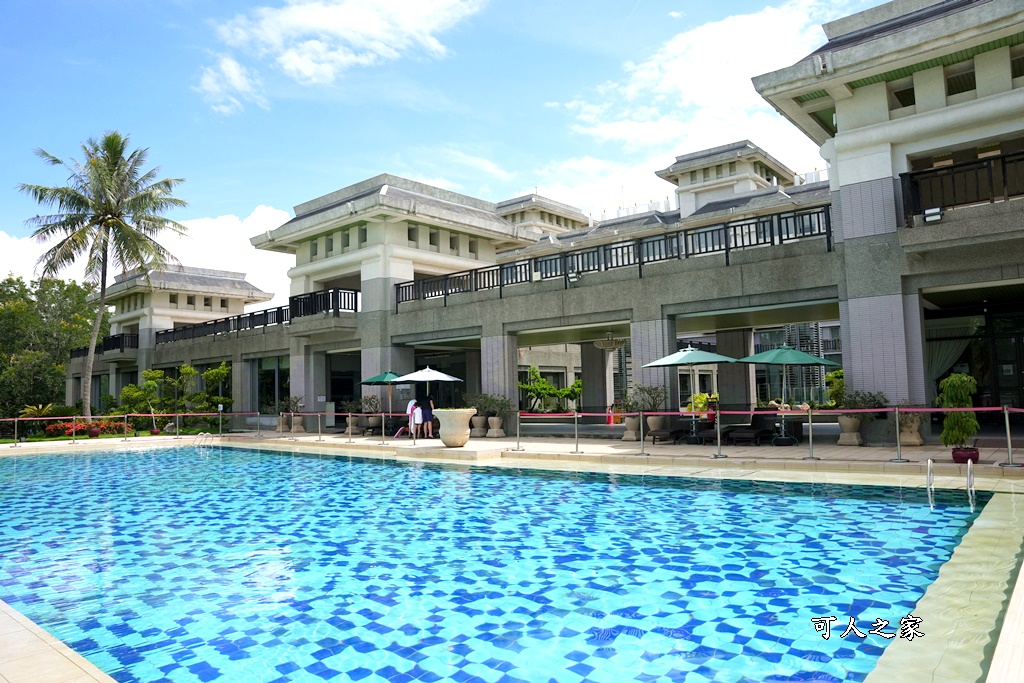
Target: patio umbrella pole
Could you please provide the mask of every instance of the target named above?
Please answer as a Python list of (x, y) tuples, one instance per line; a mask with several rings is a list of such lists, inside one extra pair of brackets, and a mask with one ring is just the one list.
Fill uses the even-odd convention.
[(813, 418), (811, 409), (809, 407), (807, 412), (808, 420), (808, 433), (809, 451), (809, 455), (802, 459), (807, 460), (820, 460), (820, 458), (813, 456)]
[(1010, 430), (1008, 407), (1004, 405), (1003, 410), (1006, 435), (1008, 461), (1004, 463), (1000, 463), (1000, 467), (1022, 467), (1024, 465), (1013, 462), (1012, 451), (1012, 444)]
[(899, 415), (900, 415), (898, 406), (894, 408), (895, 414), (896, 442), (897, 458), (894, 459), (890, 459), (890, 462), (899, 463), (907, 463), (911, 461), (902, 458), (900, 434)]

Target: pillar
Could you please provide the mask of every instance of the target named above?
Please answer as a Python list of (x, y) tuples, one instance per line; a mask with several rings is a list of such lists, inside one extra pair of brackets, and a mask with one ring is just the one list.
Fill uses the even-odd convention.
[(674, 409), (678, 407), (678, 370), (674, 367), (642, 368), (643, 365), (673, 353), (677, 350), (675, 321), (672, 317), (645, 321), (634, 321), (631, 325), (632, 374), (634, 387), (638, 385), (665, 386), (667, 393), (667, 408)]
[(612, 402), (609, 382), (610, 352), (596, 347), (593, 343), (585, 342), (580, 344), (582, 392), (579, 409), (585, 412), (604, 412)]
[[(726, 410), (750, 410), (755, 404), (754, 395), (755, 365), (745, 363), (722, 363), (717, 366), (717, 383), (721, 409)], [(739, 330), (720, 331), (716, 333), (717, 353), (734, 358), (742, 358), (753, 354), (753, 329), (741, 329)], [(744, 417), (740, 422), (748, 422)]]
[(518, 406), (518, 342), (516, 333), (481, 337), (480, 360), (480, 376), (481, 388), (484, 393), (507, 396)]

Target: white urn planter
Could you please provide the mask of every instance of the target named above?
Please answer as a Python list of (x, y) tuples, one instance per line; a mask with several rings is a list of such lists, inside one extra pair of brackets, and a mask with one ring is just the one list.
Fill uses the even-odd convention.
[(859, 432), (861, 421), (859, 418), (842, 415), (838, 415), (838, 422), (841, 431), (837, 445), (846, 446), (859, 446), (863, 445), (863, 439)]
[(470, 438), (470, 418), (476, 414), (475, 409), (442, 409), (434, 411), (434, 417), (438, 419), (440, 423), (439, 435), (442, 442), (446, 447), (455, 448), (464, 446)]
[(280, 414), (277, 419), (277, 426), (276, 431), (279, 433), (283, 433), (289, 431), (290, 424), (289, 423), (288, 417), (283, 414)]
[(304, 433), (305, 431), (303, 424), (303, 416), (295, 414), (292, 418), (292, 432), (297, 433)]
[(630, 441), (639, 441), (639, 436), (640, 418), (637, 416), (625, 416), (623, 419), (625, 426), (625, 431), (621, 440)]
[(486, 433), (485, 436), (489, 438), (502, 438), (507, 436), (502, 428), (503, 418), (499, 417), (488, 417), (487, 421), (489, 428)]
[(470, 421), (472, 426), (470, 436), (473, 437), (485, 437), (487, 434), (487, 416), (477, 414), (472, 417)]

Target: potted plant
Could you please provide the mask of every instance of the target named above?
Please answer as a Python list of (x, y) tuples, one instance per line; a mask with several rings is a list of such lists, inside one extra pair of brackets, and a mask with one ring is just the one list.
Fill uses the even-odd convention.
[[(291, 397), (282, 398), (279, 403), (279, 418), (277, 431), (282, 432), (289, 431), (289, 426), (293, 432), (303, 432), (305, 431), (302, 425), (302, 415), (295, 415), (302, 407), (302, 397), (296, 396), (289, 396)], [(289, 417), (291, 417), (291, 423), (289, 424)]]
[(625, 430), (622, 439), (628, 441), (635, 441), (639, 440), (639, 430), (640, 420), (639, 416), (628, 414), (637, 412), (639, 408), (635, 393), (627, 390), (619, 401), (620, 411), (623, 415), (623, 422), (625, 426)]
[[(475, 407), (478, 413), (471, 418), (472, 429), (471, 436), (483, 436), (491, 438), (499, 438), (504, 437), (503, 422), (516, 408), (513, 402), (508, 396), (483, 393), (464, 395), (463, 399), (467, 407)], [(485, 431), (484, 426), (485, 422), (488, 427)]]
[[(871, 412), (840, 413), (838, 420), (841, 431), (837, 445), (854, 446), (861, 446), (864, 442), (859, 430), (862, 424), (866, 424), (875, 419), (877, 413)], [(849, 391), (844, 390), (840, 395), (841, 403), (836, 402), (839, 409), (859, 410), (884, 407), (888, 401), (883, 392), (868, 392), (859, 390)]]
[[(946, 447), (952, 447), (952, 458), (956, 463), (978, 462), (979, 452), (977, 448), (968, 446), (968, 441), (979, 431), (980, 427), (975, 414), (969, 411), (945, 412), (940, 440)], [(977, 380), (967, 373), (953, 373), (939, 383), (939, 394), (936, 400), (936, 406), (942, 408), (970, 408), (973, 404), (971, 396), (977, 391)]]
[(915, 406), (908, 401), (903, 401), (897, 404), (900, 409), (898, 416), (898, 422), (899, 438), (901, 446), (918, 446), (923, 445), (924, 441), (920, 433), (920, 429), (923, 419), (923, 413), (914, 411)]
[(346, 429), (343, 433), (347, 435), (361, 435), (363, 430), (358, 425), (359, 419), (358, 415), (363, 411), (363, 400), (350, 400), (340, 403), (341, 411), (346, 414)]
[(463, 395), (463, 400), (467, 408), (471, 407), (476, 409), (476, 414), (472, 416), (470, 420), (471, 426), (471, 437), (485, 437), (487, 433), (487, 418), (488, 395), (483, 393), (468, 393)]
[(379, 397), (375, 395), (363, 395), (361, 405), (362, 412), (367, 414), (367, 425), (372, 428), (380, 426), (382, 420), (381, 415), (381, 401)]
[[(661, 385), (639, 385), (634, 388), (634, 396), (638, 409), (643, 412), (655, 412), (663, 407), (667, 399), (668, 393), (665, 387)], [(664, 430), (667, 422), (667, 417), (662, 415), (652, 415), (647, 417), (648, 431), (655, 431)]]

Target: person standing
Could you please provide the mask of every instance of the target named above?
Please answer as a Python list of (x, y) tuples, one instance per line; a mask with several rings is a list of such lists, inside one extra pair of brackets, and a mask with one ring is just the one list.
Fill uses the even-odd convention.
[(413, 430), (414, 438), (422, 438), (423, 414), (423, 410), (420, 402), (415, 402), (413, 410)]
[(414, 434), (415, 425), (414, 418), (414, 411), (417, 405), (417, 400), (414, 398), (408, 402), (406, 412), (408, 419), (408, 430), (411, 439)]
[(434, 404), (432, 396), (428, 395), (425, 400), (421, 405), (422, 409), (423, 428), (425, 432), (424, 434), (424, 438), (435, 438), (433, 431), (433, 416)]

